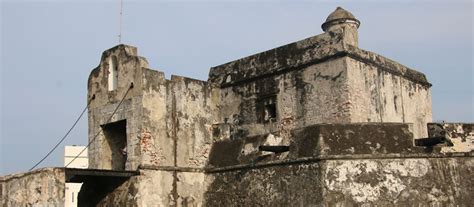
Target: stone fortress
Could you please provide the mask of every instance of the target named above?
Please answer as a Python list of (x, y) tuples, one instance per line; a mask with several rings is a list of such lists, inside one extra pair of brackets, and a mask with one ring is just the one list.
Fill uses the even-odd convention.
[(4, 206), (57, 206), (64, 202), (64, 182), (83, 182), (78, 201), (80, 206), (360, 206), (468, 206), (474, 204), (474, 158), (474, 125), (458, 123), (432, 123), (431, 85), (423, 74), (377, 54), (358, 48), (358, 30), (360, 23), (350, 12), (338, 7), (322, 25), (322, 34), (211, 68), (207, 82), (179, 76), (166, 80), (164, 73), (150, 69), (145, 58), (138, 56), (137, 48), (121, 44), (104, 52), (98, 67), (91, 72), (88, 82), (89, 124), (89, 169), (45, 168), (22, 174), (10, 175), (0, 178), (0, 203)]

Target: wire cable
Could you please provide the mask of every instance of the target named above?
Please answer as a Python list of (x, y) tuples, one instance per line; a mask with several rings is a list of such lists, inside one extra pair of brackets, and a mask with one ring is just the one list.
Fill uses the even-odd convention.
[[(102, 131), (102, 129), (100, 127), (99, 130), (93, 138), (93, 139), (89, 141), (87, 145), (64, 167), (66, 168), (75, 160), (91, 145), (100, 134)], [(125, 93), (123, 97), (120, 101), (117, 106), (114, 110), (111, 115), (107, 120), (106, 123), (109, 123), (110, 121), (113, 117), (125, 99), (130, 90), (133, 88), (133, 81), (130, 85), (130, 86)]]
[(65, 134), (55, 146), (39, 161), (32, 167), (28, 170), (30, 171), (32, 170), (45, 160), (57, 147), (61, 144), (75, 127), (79, 121), (80, 120), (87, 109), (91, 101), (92, 100), (93, 100), (95, 96), (93, 96), (92, 99), (89, 100), (85, 108), (84, 108), (79, 116), (73, 124)]

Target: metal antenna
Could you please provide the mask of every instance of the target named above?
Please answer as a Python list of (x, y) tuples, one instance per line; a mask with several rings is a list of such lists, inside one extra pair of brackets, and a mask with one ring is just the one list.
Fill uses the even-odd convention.
[(123, 43), (122, 42), (121, 40), (122, 38), (122, 18), (123, 14), (122, 16), (123, 10), (123, 0), (120, 0), (120, 10), (119, 25), (119, 36), (118, 34), (119, 44)]

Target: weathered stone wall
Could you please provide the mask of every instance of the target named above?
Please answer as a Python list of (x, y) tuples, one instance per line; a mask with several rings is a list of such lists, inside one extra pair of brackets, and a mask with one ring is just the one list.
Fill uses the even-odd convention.
[[(209, 81), (222, 88), (221, 120), (235, 130), (231, 130), (239, 136), (254, 135), (279, 132), (282, 127), (289, 129), (321, 123), (394, 122), (413, 123), (415, 138), (427, 137), (426, 124), (432, 120), (430, 85), (423, 74), (406, 67), (384, 57), (358, 48), (344, 42), (345, 35), (344, 31), (336, 30), (329, 32), (212, 68), (209, 75)], [(264, 123), (259, 119), (260, 110), (258, 102), (264, 102), (269, 99), (276, 100), (277, 115), (273, 121)]]
[[(474, 158), (471, 153), (444, 154), (432, 149), (439, 146), (425, 147), (418, 147), (413, 145), (413, 128), (410, 124), (394, 123), (362, 123), (360, 124), (328, 124), (311, 126), (293, 131), (294, 139), (294, 147), (290, 148), (290, 157), (298, 159), (307, 158), (306, 160), (322, 160), (321, 165), (323, 176), (325, 205), (344, 205), (349, 206), (356, 205), (389, 206), (422, 205), (427, 204), (437, 206), (466, 206), (473, 201), (470, 197), (474, 190), (471, 186), (474, 181), (469, 175), (474, 166)], [(448, 135), (456, 127), (461, 133), (449, 136), (461, 137), (470, 133), (472, 124), (445, 124)], [(429, 136), (435, 136), (432, 132)]]
[[(289, 143), (289, 131), (294, 128), (316, 123), (339, 122), (349, 122), (348, 112), (345, 108), (347, 96), (347, 87), (345, 79), (346, 73), (346, 66), (339, 58), (339, 51), (342, 51), (343, 39), (342, 33), (332, 32), (323, 34), (300, 41), (212, 68), (209, 75), (209, 81), (222, 87), (222, 94), (220, 106), (221, 123), (228, 124), (230, 129), (229, 135), (233, 138), (258, 135), (271, 133), (283, 139), (283, 143)], [(276, 116), (269, 120), (262, 120), (266, 102), (274, 102), (276, 111)]]
[[(112, 123), (123, 120), (126, 120), (126, 143), (125, 170), (135, 170), (140, 163), (141, 157), (139, 139), (136, 138), (142, 123), (142, 96), (143, 92), (142, 79), (143, 81), (142, 71), (148, 64), (144, 58), (137, 56), (137, 49), (131, 46), (119, 45), (104, 52), (99, 66), (90, 73), (88, 84), (89, 118), (89, 142), (92, 142), (88, 149), (89, 167), (95, 169), (113, 169), (113, 156), (123, 152), (113, 149), (102, 131), (102, 127), (106, 124)], [(118, 66), (118, 80), (117, 89), (110, 91), (108, 89), (108, 81), (110, 62), (111, 57), (116, 57)], [(111, 116), (123, 97), (124, 101), (111, 118)], [(127, 96), (124, 98), (124, 94), (129, 90)], [(129, 89), (133, 82), (133, 88)]]
[[(311, 205), (336, 206), (356, 206), (360, 205), (375, 206), (436, 205), (445, 206), (467, 206), (473, 202), (471, 196), (474, 192), (472, 185), (474, 181), (470, 175), (474, 167), (474, 158), (471, 153), (453, 156), (434, 153), (427, 147), (413, 147), (413, 129), (411, 125), (400, 123), (362, 123), (360, 124), (328, 124), (316, 125), (294, 130), (289, 152), (278, 154), (266, 154), (258, 151), (258, 146), (264, 145), (269, 136), (257, 136), (234, 140), (221, 140), (215, 143), (211, 152), (207, 177), (208, 187), (205, 196), (205, 204), (211, 206), (234, 206), (238, 205), (285, 206), (307, 206)], [(289, 156), (280, 156), (285, 153)]]
[(176, 166), (181, 167), (205, 167), (212, 142), (212, 124), (216, 122), (216, 118), (218, 114), (217, 104), (219, 100), (220, 91), (206, 82), (177, 76), (171, 77), (171, 85), (169, 89), (173, 101), (170, 105), (172, 106), (172, 121), (174, 126), (171, 132), (175, 136), (176, 142)]
[(350, 206), (446, 206), (469, 206), (473, 201), (472, 197), (474, 180), (469, 176), (474, 167), (474, 159), (470, 157), (421, 158), (399, 158), (389, 159), (373, 157), (366, 159), (324, 159), (307, 163), (280, 163), (275, 166), (248, 166), (224, 172), (210, 173), (208, 179), (210, 184), (205, 195), (205, 205), (210, 206)]
[[(144, 206), (151, 206), (158, 203), (163, 205), (183, 203), (187, 205), (194, 203), (201, 203), (204, 183), (204, 175), (201, 170), (207, 163), (212, 141), (212, 125), (219, 114), (216, 103), (219, 103), (220, 90), (214, 87), (206, 82), (177, 76), (172, 76), (171, 80), (166, 80), (163, 73), (146, 68), (146, 60), (138, 57), (135, 48), (127, 46), (119, 46), (105, 52), (99, 68), (93, 71), (89, 83), (89, 94), (102, 97), (91, 100), (89, 117), (90, 131), (88, 139), (92, 140), (97, 132), (103, 130), (103, 125), (126, 119), (127, 161), (125, 170), (141, 170), (141, 174), (121, 184), (114, 189), (104, 198), (98, 197), (96, 203), (107, 205), (108, 203)], [(93, 159), (90, 168), (111, 169), (112, 158), (110, 148), (102, 132), (91, 145), (90, 155)], [(108, 65), (110, 56), (116, 56), (119, 64), (118, 88), (110, 92), (107, 87)], [(123, 96), (131, 82), (135, 83), (123, 102), (110, 121), (109, 118)], [(103, 97), (115, 97), (120, 97), (112, 100), (103, 100)], [(121, 153), (120, 149), (115, 149), (115, 153)]]
[(12, 206), (64, 206), (64, 195), (65, 179), (64, 170), (61, 168), (43, 168), (30, 172), (0, 177), (0, 204), (5, 207)]
[[(282, 138), (282, 143), (289, 144), (289, 131), (295, 128), (318, 123), (342, 123), (349, 122), (348, 110), (346, 108), (348, 86), (345, 81), (346, 73), (345, 65), (342, 59), (335, 59), (333, 60), (313, 65), (304, 69), (270, 77), (222, 89), (221, 96), (220, 111), (221, 123), (229, 125), (230, 132), (227, 134), (233, 139), (271, 133)], [(263, 104), (268, 100), (275, 101), (276, 116), (272, 119), (268, 120), (262, 120), (262, 115), (265, 109)]]
[(382, 65), (371, 64), (351, 58), (347, 58), (346, 62), (349, 73), (348, 78), (349, 92), (351, 108), (351, 122), (389, 122), (414, 123), (414, 133), (417, 138), (427, 137), (426, 124), (432, 121), (431, 96), (429, 85), (418, 83), (401, 76), (388, 72), (382, 68)]
[[(469, 176), (474, 167), (474, 160), (471, 154), (453, 156), (433, 153), (426, 147), (413, 147), (413, 128), (410, 124), (396, 123), (351, 123), (349, 124), (323, 124), (310, 126), (291, 131), (290, 151), (276, 154), (258, 151), (259, 146), (271, 144), (273, 139), (278, 139), (272, 133), (235, 139), (225, 138), (214, 139), (206, 167), (180, 166), (142, 166), (141, 175), (133, 177), (115, 189), (99, 202), (99, 206), (115, 205), (136, 206), (164, 205), (187, 206), (216, 206), (257, 205), (265, 206), (322, 205), (326, 206), (341, 205), (346, 206), (357, 205), (380, 206), (421, 205), (466, 206), (473, 201), (470, 196), (474, 191), (474, 180)], [(175, 78), (179, 84), (183, 79)]]
[(452, 146), (442, 146), (440, 152), (443, 153), (453, 153), (474, 152), (474, 124), (470, 123), (428, 123), (428, 131), (429, 137), (442, 137), (446, 139), (451, 142)]
[[(112, 191), (107, 193), (105, 197), (101, 198), (96, 202), (83, 204), (85, 206), (89, 206), (93, 205), (100, 206), (165, 206), (173, 205), (175, 203), (172, 196), (173, 190), (173, 173), (168, 171), (152, 170), (140, 170), (140, 175), (132, 177), (128, 180), (115, 187)], [(83, 200), (91, 200), (90, 195), (84, 195)], [(94, 188), (94, 186), (90, 186), (90, 188)]]
[[(90, 206), (94, 205), (101, 206), (201, 206), (204, 199), (205, 185), (207, 182), (205, 181), (206, 177), (202, 170), (194, 172), (190, 171), (184, 171), (178, 168), (160, 168), (146, 167), (146, 169), (140, 169), (140, 175), (132, 177), (119, 185), (115, 186), (102, 197), (93, 197), (98, 194), (93, 190), (100, 187), (94, 185), (98, 182), (86, 183), (85, 184), (89, 191), (79, 199), (84, 199), (86, 203), (79, 202), (83, 206)], [(111, 186), (115, 183), (99, 183), (99, 185), (107, 185)], [(84, 188), (80, 191), (83, 193)]]
[(292, 144), (290, 150), (290, 157), (295, 158), (315, 157), (324, 156), (352, 156), (356, 157), (360, 155), (370, 156), (380, 154), (385, 154), (400, 155), (414, 153), (422, 153), (426, 149), (422, 147), (415, 147), (413, 144), (413, 131), (412, 126), (408, 124), (398, 123), (351, 123), (349, 124), (326, 124), (314, 125), (294, 130), (293, 135)]
[(382, 155), (401, 156), (405, 154), (409, 154), (429, 152), (430, 150), (424, 147), (415, 147), (413, 144), (413, 130), (411, 125), (400, 123), (351, 123), (347, 124), (323, 124), (313, 125), (293, 130), (292, 129), (288, 152), (276, 153), (266, 152), (259, 150), (260, 146), (269, 146), (281, 145), (279, 137), (272, 134), (245, 137), (237, 139), (222, 139), (216, 140), (212, 146), (209, 157), (208, 167), (213, 168), (219, 168), (243, 165), (250, 165), (273, 162), (288, 159), (302, 159), (323, 158), (327, 156), (336, 156), (349, 157), (353, 156), (363, 158), (378, 154)]
[(308, 206), (321, 204), (324, 198), (322, 194), (321, 169), (319, 163), (312, 163), (310, 164), (285, 165), (257, 168), (249, 166), (248, 168), (215, 173), (209, 174), (207, 179), (210, 184), (205, 195), (205, 206)]
[(142, 109), (142, 114), (140, 118), (141, 123), (141, 127), (137, 129), (138, 133), (129, 138), (132, 139), (138, 139), (140, 144), (137, 147), (141, 153), (141, 158), (140, 165), (163, 166), (173, 166), (174, 162), (174, 142), (172, 138), (171, 105), (171, 101), (169, 93), (169, 81), (165, 79), (164, 73), (148, 69), (143, 69), (143, 86)]
[(473, 157), (441, 158), (415, 158), (393, 159), (378, 159), (375, 155), (373, 159), (341, 160), (333, 160), (327, 161), (322, 164), (322, 171), (324, 182), (322, 190), (324, 191), (323, 195), (325, 199), (323, 205), (333, 206), (334, 205), (355, 206), (364, 204), (368, 206), (470, 206), (473, 202), (472, 193), (474, 193), (472, 173), (474, 169), (474, 161)]
[[(91, 168), (106, 169), (112, 169), (113, 154), (120, 153), (117, 149), (112, 149), (104, 134), (102, 129), (104, 125), (126, 119), (126, 170), (136, 170), (139, 165), (148, 166), (174, 166), (191, 167), (204, 166), (211, 142), (211, 134), (214, 117), (218, 115), (216, 105), (219, 101), (219, 91), (206, 82), (175, 76), (170, 80), (166, 80), (162, 72), (147, 69), (147, 63), (145, 59), (137, 56), (137, 48), (121, 45), (104, 52), (100, 65), (91, 73), (89, 83), (89, 96), (91, 100), (89, 107), (89, 140), (93, 142), (90, 147), (89, 153)], [(109, 73), (108, 69), (111, 57), (116, 57), (118, 64), (118, 86), (116, 90), (109, 91), (107, 81)], [(133, 86), (121, 105), (109, 121), (109, 119), (132, 82)], [(181, 152), (178, 159), (176, 154), (177, 150)]]

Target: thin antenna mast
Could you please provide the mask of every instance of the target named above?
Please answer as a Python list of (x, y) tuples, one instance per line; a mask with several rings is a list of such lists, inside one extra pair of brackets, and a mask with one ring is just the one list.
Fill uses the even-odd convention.
[(120, 10), (119, 25), (119, 33), (118, 37), (119, 43), (120, 44), (122, 43), (121, 38), (122, 40), (122, 18), (123, 14), (122, 16), (123, 10), (123, 0), (120, 0)]

